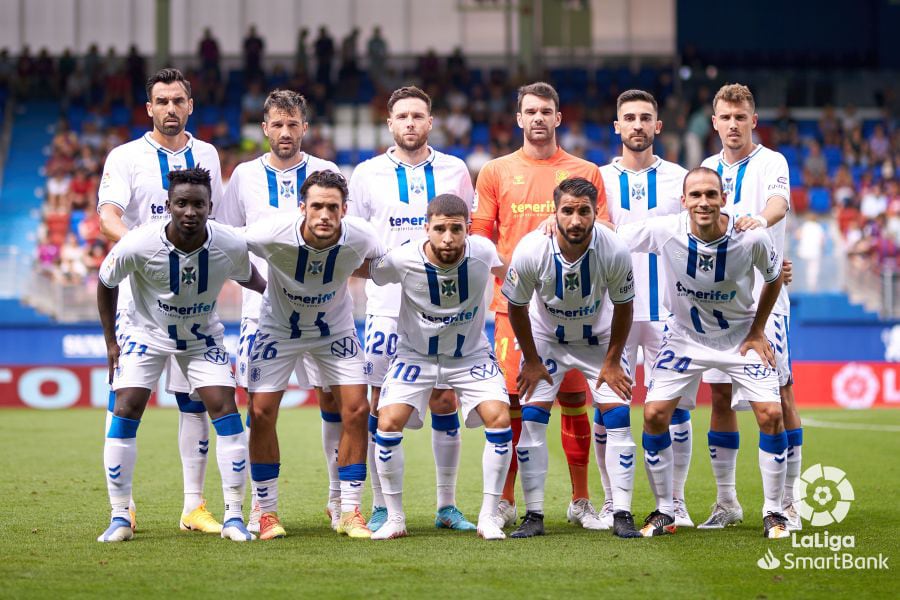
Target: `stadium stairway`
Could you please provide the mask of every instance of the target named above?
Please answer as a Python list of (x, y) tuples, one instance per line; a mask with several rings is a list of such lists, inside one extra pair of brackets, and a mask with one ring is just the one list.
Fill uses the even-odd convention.
[(35, 235), (41, 216), (40, 211), (44, 195), (45, 177), (42, 170), (46, 160), (44, 149), (52, 142), (53, 128), (59, 116), (59, 103), (30, 102), (17, 107), (13, 123), (8, 159), (5, 166), (3, 186), (0, 190), (0, 246), (16, 246), (26, 253), (33, 253), (36, 241)]

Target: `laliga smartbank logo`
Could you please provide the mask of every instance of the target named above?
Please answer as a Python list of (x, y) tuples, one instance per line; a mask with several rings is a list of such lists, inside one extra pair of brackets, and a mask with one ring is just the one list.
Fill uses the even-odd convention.
[[(785, 553), (779, 558), (770, 547), (763, 557), (757, 560), (757, 564), (761, 569), (772, 570), (782, 567), (787, 570), (821, 570), (825, 569), (842, 570), (887, 570), (889, 557), (882, 555), (861, 555), (847, 551), (856, 549), (855, 535), (835, 535), (824, 529), (821, 533), (817, 531), (810, 534), (799, 534), (795, 530), (791, 535), (791, 552)], [(824, 527), (843, 522), (855, 498), (853, 488), (846, 476), (845, 472), (838, 468), (815, 464), (804, 471), (794, 484), (794, 506), (801, 519), (813, 527)], [(824, 549), (830, 552), (823, 555), (810, 556), (798, 554), (795, 550)]]

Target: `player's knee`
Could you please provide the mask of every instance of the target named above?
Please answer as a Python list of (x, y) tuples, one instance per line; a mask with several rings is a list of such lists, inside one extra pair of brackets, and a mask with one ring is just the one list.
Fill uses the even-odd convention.
[(585, 394), (582, 392), (560, 392), (557, 397), (560, 405), (570, 407), (580, 407), (584, 406), (585, 400)]
[(447, 414), (457, 411), (457, 405), (456, 396), (453, 390), (434, 390), (429, 401), (429, 407), (433, 414)]
[(779, 403), (771, 402), (773, 403), (765, 403), (758, 407), (756, 411), (758, 424), (761, 431), (768, 434), (774, 434), (783, 429), (783, 415), (781, 407)]
[(274, 426), (277, 417), (278, 409), (277, 403), (271, 403), (257, 398), (249, 404), (248, 410), (254, 427)]
[(664, 403), (660, 402), (649, 402), (644, 404), (644, 422), (647, 429), (652, 432), (664, 430), (668, 427), (668, 421), (669, 417), (668, 413), (665, 409)]
[(343, 405), (341, 409), (341, 417), (344, 424), (348, 426), (357, 426), (366, 427), (368, 421), (369, 407), (365, 401), (356, 403)]
[(713, 384), (710, 386), (711, 394), (712, 411), (716, 412), (731, 411), (732, 392), (730, 384)]
[(130, 389), (125, 390), (121, 390), (117, 392), (113, 414), (116, 416), (131, 419), (140, 419), (146, 402), (143, 398), (143, 394), (139, 393), (135, 393)]

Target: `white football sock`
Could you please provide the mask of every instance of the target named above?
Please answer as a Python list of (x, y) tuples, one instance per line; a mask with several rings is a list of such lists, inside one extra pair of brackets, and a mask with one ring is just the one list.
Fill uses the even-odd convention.
[(635, 452), (636, 446), (632, 438), (630, 426), (630, 410), (628, 406), (621, 406), (608, 411), (603, 416), (607, 434), (607, 440), (605, 458), (605, 464), (611, 487), (614, 512), (623, 511), (631, 512), (631, 503), (634, 485), (635, 459)]
[[(689, 412), (683, 409), (676, 409), (672, 424), (670, 424), (669, 431), (671, 436), (674, 461), (673, 480), (673, 490), (674, 498), (683, 500), (685, 496), (685, 485), (691, 463), (693, 438), (692, 433), (692, 425)], [(674, 421), (684, 419), (682, 422), (676, 424)]]
[(335, 500), (339, 500), (341, 496), (341, 484), (338, 473), (338, 466), (337, 461), (339, 444), (343, 428), (341, 418), (339, 413), (329, 413), (321, 410), (322, 424), (322, 446), (329, 478), (329, 501)]
[(389, 515), (403, 514), (402, 498), (404, 467), (404, 454), (402, 444), (403, 436), (401, 432), (385, 432), (377, 430), (375, 447), (376, 453), (376, 465), (381, 482), (384, 499)]
[(595, 415), (593, 427), (593, 444), (595, 452), (595, 457), (598, 467), (604, 492), (604, 500), (612, 501), (612, 490), (606, 466), (607, 431), (602, 422), (602, 417), (599, 409), (595, 409)]
[(247, 466), (249, 462), (247, 437), (244, 431), (239, 413), (232, 413), (216, 419), (213, 423), (217, 433), (216, 456), (221, 478), (225, 508), (223, 522), (235, 518), (243, 519), (242, 506), (245, 494)]
[(458, 414), (454, 412), (442, 415), (432, 413), (432, 447), (436, 470), (436, 483), (437, 505), (438, 509), (456, 504), (456, 489), (461, 447), (461, 439)]
[(498, 505), (512, 457), (512, 428), (496, 429), (485, 428), (486, 441), (483, 452), (483, 501), (478, 520), (489, 517), (495, 513)]
[(136, 435), (140, 420), (130, 419), (113, 416), (110, 420), (110, 426), (107, 432), (104, 445), (104, 464), (108, 491), (113, 517), (120, 517), (130, 520), (128, 510), (132, 491), (133, 477), (137, 454)]
[[(523, 409), (522, 431), (520, 439), (516, 449), (520, 475), (527, 511), (543, 513), (545, 482), (548, 470), (549, 454), (546, 442), (547, 423), (533, 419), (535, 414), (539, 418), (549, 419), (549, 411), (526, 405)], [(530, 415), (531, 411), (540, 411)]]
[(721, 432), (709, 431), (708, 440), (711, 464), (717, 488), (717, 504), (732, 506), (738, 503), (736, 492), (736, 467), (739, 444), (739, 432)]

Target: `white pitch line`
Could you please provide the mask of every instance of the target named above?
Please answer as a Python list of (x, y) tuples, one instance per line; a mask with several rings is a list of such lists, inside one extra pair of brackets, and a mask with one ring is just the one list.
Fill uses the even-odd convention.
[(802, 422), (803, 426), (849, 430), (870, 431), (893, 432), (900, 432), (900, 426), (896, 425), (882, 425), (858, 423), (850, 423), (823, 421), (806, 417), (803, 417)]

